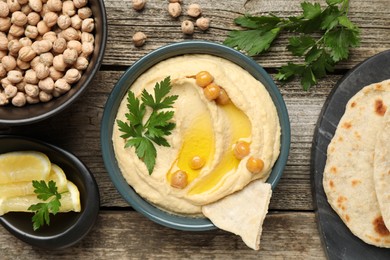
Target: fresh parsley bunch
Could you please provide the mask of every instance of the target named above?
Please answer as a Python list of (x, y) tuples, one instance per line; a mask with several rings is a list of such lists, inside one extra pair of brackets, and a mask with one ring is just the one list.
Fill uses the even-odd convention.
[[(170, 146), (165, 137), (170, 135), (176, 124), (171, 121), (175, 111), (168, 111), (163, 109), (171, 108), (178, 97), (177, 95), (166, 96), (172, 88), (169, 75), (162, 81), (154, 86), (154, 97), (144, 89), (141, 96), (141, 101), (136, 97), (132, 91), (128, 91), (127, 106), (129, 113), (125, 113), (128, 123), (117, 119), (117, 123), (120, 131), (124, 133), (120, 136), (126, 140), (125, 148), (130, 147), (135, 147), (137, 156), (144, 162), (147, 167), (149, 174), (152, 174), (155, 165), (157, 152), (154, 144), (170, 147)], [(143, 120), (146, 114), (146, 105), (153, 110), (147, 120)]]
[(360, 35), (359, 28), (349, 20), (348, 15), (349, 0), (326, 0), (327, 7), (322, 9), (319, 3), (301, 2), (301, 7), (303, 11), (302, 15), (284, 19), (271, 14), (268, 16), (253, 16), (247, 15), (239, 17), (234, 20), (236, 24), (248, 29), (241, 31), (231, 31), (223, 44), (246, 51), (248, 55), (253, 56), (267, 51), (275, 39), (279, 36), (282, 31), (297, 33), (297, 35), (290, 38), (287, 48), (294, 56), (303, 57), (305, 62), (298, 64), (290, 62), (280, 68), (276, 77), (279, 81), (288, 81), (297, 76), (301, 77), (301, 83), (304, 90), (308, 90), (312, 86), (316, 84), (318, 79), (324, 77), (327, 73), (333, 71), (336, 63), (349, 57), (349, 48), (356, 47), (360, 44)]

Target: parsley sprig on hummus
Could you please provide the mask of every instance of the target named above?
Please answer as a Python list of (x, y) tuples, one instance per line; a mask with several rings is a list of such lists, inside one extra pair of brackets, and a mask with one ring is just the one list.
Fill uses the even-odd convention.
[[(167, 111), (162, 109), (172, 108), (172, 106), (179, 96), (175, 95), (167, 96), (172, 88), (170, 78), (169, 76), (154, 86), (154, 97), (144, 89), (141, 95), (141, 100), (135, 97), (134, 93), (132, 91), (128, 91), (127, 106), (129, 112), (125, 115), (129, 123), (120, 120), (116, 120), (120, 131), (124, 133), (120, 136), (126, 139), (125, 148), (131, 147), (135, 147), (136, 153), (139, 158), (144, 161), (150, 175), (152, 173), (155, 165), (157, 153), (155, 146), (155, 144), (168, 147), (170, 146), (165, 137), (170, 135), (176, 124), (171, 121), (175, 111)], [(150, 115), (146, 120), (146, 106), (152, 109)]]

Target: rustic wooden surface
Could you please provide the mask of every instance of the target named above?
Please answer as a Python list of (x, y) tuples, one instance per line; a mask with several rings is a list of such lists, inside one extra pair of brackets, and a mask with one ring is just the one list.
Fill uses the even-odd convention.
[[(361, 27), (362, 41), (361, 46), (353, 50), (350, 59), (338, 65), (335, 75), (329, 75), (314, 88), (307, 92), (302, 91), (298, 81), (294, 81), (284, 86), (278, 84), (288, 108), (291, 123), (291, 147), (289, 159), (283, 176), (272, 197), (269, 213), (265, 221), (260, 251), (254, 251), (246, 247), (239, 237), (220, 230), (196, 233), (172, 230), (153, 223), (133, 210), (121, 197), (111, 182), (103, 164), (100, 148), (100, 122), (107, 97), (120, 75), (139, 58), (151, 51), (166, 44), (185, 40), (198, 39), (222, 42), (230, 29), (234, 29), (233, 18), (245, 13), (260, 14), (271, 12), (284, 17), (298, 14), (300, 0), (246, 0), (229, 1), (205, 0), (191, 1), (183, 0), (183, 10), (192, 2), (198, 2), (203, 8), (203, 13), (212, 20), (211, 28), (205, 32), (196, 31), (192, 37), (184, 36), (180, 30), (180, 21), (189, 18), (183, 15), (177, 19), (171, 19), (166, 10), (168, 1), (156, 0), (148, 0), (145, 10), (139, 13), (131, 9), (131, 0), (105, 0), (109, 35), (103, 66), (86, 93), (68, 109), (56, 117), (28, 126), (8, 128), (0, 128), (0, 133), (26, 135), (50, 142), (66, 149), (78, 156), (92, 171), (98, 183), (101, 196), (101, 211), (97, 224), (88, 236), (78, 244), (66, 250), (54, 251), (46, 251), (33, 248), (10, 235), (4, 228), (0, 227), (0, 241), (1, 259), (73, 259), (90, 258), (95, 259), (162, 258), (191, 258), (230, 259), (235, 258), (294, 259), (304, 259), (325, 258), (317, 229), (311, 193), (310, 174), (310, 151), (314, 128), (325, 99), (339, 79), (351, 68), (368, 57), (390, 48), (390, 15), (388, 11), (388, 0), (363, 1), (359, 0), (351, 1), (350, 18)], [(269, 53), (254, 59), (273, 75), (275, 69), (288, 61), (295, 60), (285, 49), (287, 37), (281, 37)], [(148, 36), (147, 44), (140, 48), (135, 48), (131, 42), (131, 36), (137, 31), (144, 31)]]

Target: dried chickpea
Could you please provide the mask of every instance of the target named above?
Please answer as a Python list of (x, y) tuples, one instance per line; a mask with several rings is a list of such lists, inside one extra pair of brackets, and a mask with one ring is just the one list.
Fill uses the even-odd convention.
[(63, 53), (66, 48), (67, 48), (67, 44), (65, 39), (63, 38), (59, 38), (55, 40), (53, 44), (53, 50), (55, 53), (59, 53), (59, 54)]
[(89, 0), (73, 0), (74, 6), (79, 9), (80, 8), (81, 8), (87, 5), (88, 1)]
[[(8, 42), (7, 47), (7, 48), (11, 55), (17, 55), (19, 51), (23, 46), (20, 42), (19, 40), (12, 40)], [(1, 41), (2, 43), (1, 36), (0, 39), (0, 48), (2, 48), (2, 46)]]
[(80, 41), (78, 41), (72, 40), (67, 43), (67, 48), (70, 49), (75, 49), (77, 51), (78, 55), (81, 54), (82, 50), (82, 45)]
[(20, 5), (24, 5), (28, 4), (29, 0), (17, 0)]
[(13, 84), (16, 84), (22, 81), (23, 80), (23, 76), (21, 72), (16, 70), (10, 70), (12, 71), (8, 71), (7, 75), (7, 79)]
[(1, 60), (2, 65), (3, 64), (5, 70), (8, 71), (14, 70), (16, 67), (16, 59), (13, 57), (9, 55), (6, 56), (4, 56)]
[(39, 35), (38, 28), (35, 26), (31, 25), (27, 25), (27, 26), (24, 33), (26, 34), (24, 35), (31, 39), (35, 39)]
[(35, 12), (39, 12), (43, 9), (42, 8), (43, 5), (41, 0), (29, 0), (29, 5)]
[(64, 73), (55, 69), (54, 66), (51, 66), (49, 69), (50, 73), (49, 76), (55, 81), (63, 77), (64, 75)]
[(80, 38), (78, 33), (77, 30), (71, 27), (68, 28), (63, 31), (62, 32), (62, 37), (66, 40), (68, 41), (73, 40), (79, 40), (79, 38)]
[(73, 1), (64, 1), (62, 5), (62, 14), (68, 15), (70, 17), (74, 16), (76, 13), (75, 7)]
[(17, 90), (16, 86), (10, 85), (11, 84), (7, 85), (4, 89), (4, 94), (5, 94), (7, 98), (12, 98), (17, 94)]
[(32, 44), (32, 48), (38, 56), (39, 55), (43, 53), (47, 52), (51, 50), (53, 46), (52, 42), (48, 40), (39, 40), (41, 41), (36, 41)]
[(53, 98), (52, 94), (48, 93), (44, 91), (40, 91), (39, 94), (39, 101), (42, 102), (48, 102)]
[(208, 29), (210, 25), (210, 20), (209, 18), (201, 17), (196, 20), (196, 26), (200, 29), (204, 31)]
[(9, 8), (9, 10), (11, 13), (21, 10), (21, 6), (18, 2), (17, 0), (7, 0), (7, 4)]
[(27, 96), (34, 97), (38, 97), (40, 91), (38, 86), (35, 84), (26, 84), (25, 87), (25, 92)]
[(26, 100), (28, 104), (35, 104), (40, 102), (38, 95), (37, 97), (34, 97), (26, 96)]
[(71, 18), (67, 15), (60, 15), (58, 18), (57, 23), (58, 27), (62, 29), (63, 30), (67, 29), (70, 25), (71, 27)]
[(37, 56), (35, 58), (30, 61), (30, 65), (32, 69), (36, 69), (35, 68), (40, 62), (40, 58), (41, 57)]
[(248, 160), (246, 164), (247, 169), (253, 174), (260, 173), (264, 167), (264, 162), (260, 158), (256, 158), (252, 156), (248, 159)]
[(7, 56), (8, 52), (6, 51), (4, 51), (0, 50), (0, 60), (5, 56)]
[(60, 54), (56, 56), (55, 56), (53, 60), (53, 66), (56, 70), (61, 71), (65, 71), (67, 66), (68, 65), (64, 62), (63, 55), (64, 54)]
[(204, 90), (204, 94), (205, 96), (209, 101), (214, 100), (220, 95), (221, 87), (214, 83), (210, 83), (210, 84), (206, 86), (203, 90)]
[(47, 77), (39, 81), (38, 85), (39, 89), (48, 93), (51, 93), (54, 89), (54, 81), (51, 77)]
[(92, 10), (88, 7), (83, 7), (77, 10), (79, 11), (77, 13), (81, 19), (85, 19), (91, 17), (92, 15)]
[(180, 189), (184, 189), (188, 184), (188, 174), (184, 171), (178, 170), (172, 174), (171, 181), (170, 185), (175, 188)]
[(21, 12), (25, 14), (26, 16), (32, 12), (33, 11), (31, 7), (27, 4), (23, 5), (22, 4), (21, 11)]
[(63, 59), (66, 64), (71, 65), (75, 63), (78, 57), (78, 53), (77, 50), (73, 49), (66, 49), (63, 54)]
[(22, 70), (26, 70), (30, 68), (30, 62), (26, 62), (19, 59), (16, 60), (17, 68), (18, 68)]
[(54, 57), (52, 53), (51, 52), (48, 52), (40, 54), (39, 58), (40, 62), (44, 64), (49, 67), (52, 66)]
[(139, 11), (143, 9), (146, 3), (146, 0), (132, 0), (132, 8), (137, 11)]
[(82, 24), (82, 20), (77, 14), (75, 15), (70, 18), (71, 20), (71, 25), (74, 29), (78, 30), (81, 29)]
[(0, 17), (0, 30), (1, 32), (5, 32), (8, 31), (11, 26), (11, 22), (9, 17)]
[(8, 46), (9, 42), (6, 36), (2, 35), (0, 35), (0, 50), (6, 51), (7, 49), (8, 51)]
[(145, 44), (145, 42), (147, 38), (147, 36), (142, 32), (137, 32), (133, 35), (132, 39), (134, 46), (139, 47)]
[(23, 60), (21, 61), (27, 62), (31, 61), (36, 56), (36, 52), (33, 50), (31, 46), (23, 46), (19, 51), (18, 55), (18, 59)]
[(40, 20), (42, 21), (38, 22), (37, 27), (38, 32), (40, 35), (44, 35), (46, 33), (50, 31), (50, 27), (44, 22), (46, 21)]
[(193, 34), (194, 30), (194, 25), (192, 21), (188, 20), (184, 20), (181, 25), (182, 32), (185, 34), (189, 35)]
[(18, 91), (20, 91), (25, 92), (25, 88), (26, 82), (24, 81), (22, 81), (18, 83), (14, 86), (16, 86)]
[(58, 15), (54, 12), (48, 12), (44, 15), (43, 20), (48, 27), (51, 27), (55, 25), (56, 24), (57, 24)]
[(201, 168), (205, 165), (205, 161), (204, 158), (203, 158), (199, 156), (195, 156), (191, 159), (190, 164), (190, 168), (194, 170), (197, 170)]
[(81, 31), (84, 32), (92, 32), (94, 29), (94, 19), (92, 18), (87, 18), (82, 21)]
[(0, 80), (0, 81), (3, 88), (4, 90), (7, 86), (12, 85), (10, 81), (9, 81), (7, 77), (3, 78)]
[(35, 12), (32, 12), (27, 15), (27, 23), (30, 25), (36, 26), (40, 20), (40, 16), (39, 14)]
[(9, 103), (8, 99), (4, 93), (0, 91), (0, 105), (7, 105)]
[(83, 43), (82, 44), (82, 51), (81, 56), (86, 57), (86, 58), (89, 57), (90, 53), (91, 55), (94, 49), (94, 46), (92, 42), (85, 42)]
[(68, 83), (67, 82), (64, 78), (59, 78), (61, 79), (56, 80), (54, 84), (54, 91), (61, 95), (67, 92), (71, 89), (71, 85)]
[(41, 80), (49, 76), (50, 72), (48, 67), (44, 64), (42, 63), (38, 63), (34, 68), (35, 71), (37, 75), (37, 78)]
[(47, 4), (43, 4), (42, 7), (42, 9), (39, 13), (41, 17), (45, 17), (44, 16), (47, 12), (51, 12), (50, 11), (48, 7)]
[(88, 67), (89, 63), (89, 61), (84, 57), (78, 57), (75, 64), (74, 63), (74, 67), (78, 70), (84, 70)]
[(31, 39), (27, 37), (22, 37), (24, 38), (20, 38), (19, 41), (22, 45), (23, 46), (31, 46), (32, 44), (32, 43)]
[(190, 4), (187, 11), (187, 15), (191, 16), (192, 17), (198, 17), (201, 13), (201, 8), (199, 4)]
[(7, 3), (0, 1), (0, 17), (7, 17), (9, 13), (9, 8), (7, 4)]
[(14, 106), (19, 107), (21, 107), (25, 105), (26, 103), (26, 98), (24, 93), (22, 92), (17, 92), (17, 94), (12, 98), (11, 102)]
[(7, 72), (4, 67), (3, 64), (0, 63), (0, 77), (2, 77), (2, 78), (6, 76)]
[(240, 160), (247, 156), (250, 152), (250, 144), (248, 142), (242, 141), (238, 141), (235, 145), (233, 151), (235, 157)]
[(27, 22), (27, 16), (23, 13), (21, 11), (17, 11), (13, 13), (12, 14), (11, 19), (11, 23), (12, 23), (18, 26), (24, 26)]
[(93, 34), (86, 32), (82, 32), (81, 37), (81, 41), (82, 43), (89, 42), (94, 43), (94, 38)]
[(22, 36), (25, 32), (24, 27), (16, 25), (17, 24), (12, 24), (10, 28), (8, 33), (13, 36), (18, 37)]
[(53, 12), (58, 12), (62, 11), (63, 4), (61, 0), (48, 0), (47, 3), (48, 9)]
[(180, 3), (176, 3), (178, 2), (174, 3), (169, 3), (168, 6), (168, 11), (171, 17), (176, 18), (180, 16), (182, 11), (182, 9)]
[(39, 82), (39, 78), (38, 80), (36, 73), (33, 69), (30, 69), (26, 71), (24, 77), (24, 81), (29, 84), (34, 84), (34, 85), (38, 83)]
[(42, 36), (43, 40), (48, 40), (53, 43), (54, 43), (57, 38), (57, 36), (55, 32), (51, 31), (50, 31), (46, 33)]
[(64, 76), (64, 80), (65, 79), (67, 83), (72, 84), (76, 82), (81, 78), (81, 73), (76, 69), (72, 68), (68, 70), (67, 70)]
[(206, 71), (202, 71), (198, 73), (197, 73), (195, 77), (197, 85), (204, 88), (205, 87), (211, 83), (214, 79), (212, 75), (208, 72)]

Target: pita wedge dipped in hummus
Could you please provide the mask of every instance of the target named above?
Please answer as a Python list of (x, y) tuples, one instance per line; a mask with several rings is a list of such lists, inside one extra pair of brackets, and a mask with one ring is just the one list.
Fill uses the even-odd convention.
[[(388, 137), (380, 135), (389, 127), (385, 127), (385, 114), (390, 105), (390, 80), (366, 86), (348, 101), (345, 112), (338, 125), (334, 136), (328, 147), (326, 165), (324, 171), (323, 186), (329, 203), (353, 234), (369, 244), (381, 247), (390, 247), (390, 232), (385, 226), (377, 195), (378, 191), (383, 193), (383, 187), (376, 188), (375, 178), (378, 183), (383, 182), (382, 170), (385, 165), (381, 164), (381, 157), (388, 152), (379, 148), (375, 146), (388, 146), (388, 144), (381, 141), (377, 142), (378, 135), (380, 139)], [(374, 178), (375, 163), (377, 167), (378, 175)]]
[[(175, 99), (170, 108), (165, 108), (160, 111), (173, 111), (171, 122), (176, 126), (170, 128), (171, 134), (164, 136), (166, 141), (165, 145), (153, 144), (156, 150), (155, 163), (152, 168), (147, 166), (149, 159), (142, 156), (142, 149), (126, 144), (130, 139), (115, 124), (112, 138), (116, 157), (121, 171), (127, 182), (144, 198), (158, 207), (172, 213), (184, 215), (202, 215), (202, 206), (211, 203), (242, 189), (251, 182), (258, 179), (264, 182), (268, 177), (279, 154), (280, 146), (280, 128), (278, 114), (270, 95), (262, 84), (242, 68), (227, 60), (215, 56), (194, 54), (180, 56), (168, 59), (159, 63), (141, 75), (130, 88), (135, 98), (147, 102), (145, 91), (151, 96), (156, 95), (156, 83), (170, 81), (169, 99)], [(117, 121), (129, 123), (129, 97), (124, 97), (117, 114)], [(152, 113), (150, 108), (146, 107), (145, 118)]]

